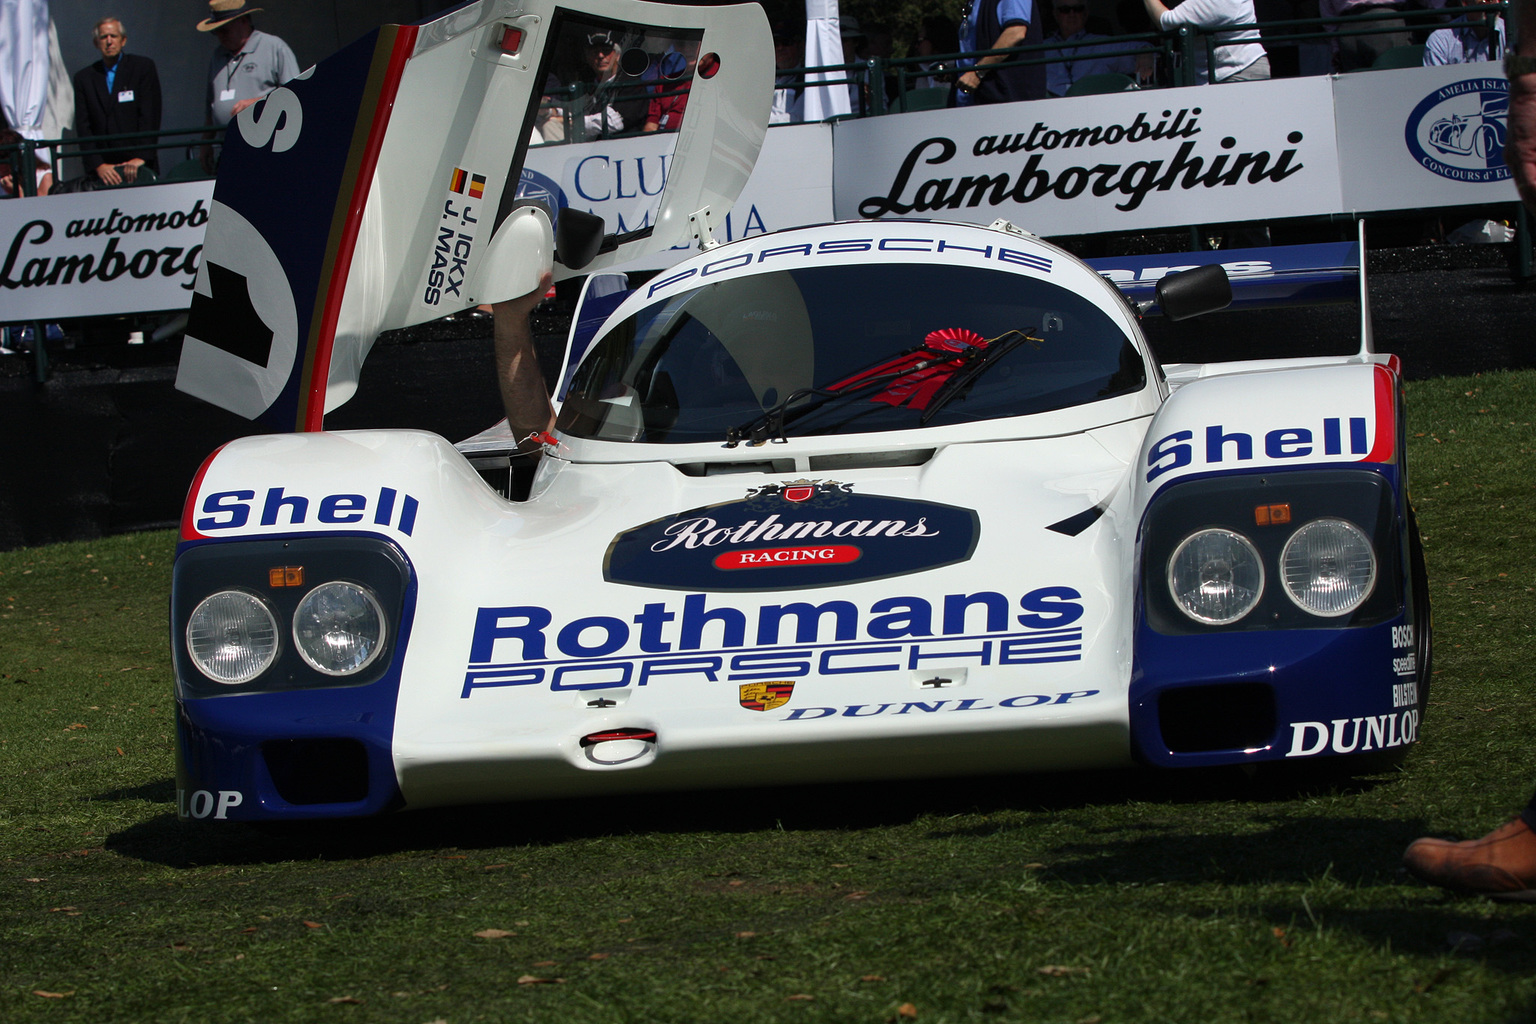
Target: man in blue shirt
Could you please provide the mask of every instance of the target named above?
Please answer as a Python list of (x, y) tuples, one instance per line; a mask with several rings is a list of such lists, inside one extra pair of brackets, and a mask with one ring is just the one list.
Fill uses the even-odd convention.
[[(1124, 44), (1078, 45), (1048, 52), (1058, 60), (1047, 66), (1047, 88), (1051, 96), (1065, 96), (1074, 82), (1090, 76), (1117, 72), (1136, 79), (1138, 70), (1136, 56), (1122, 53), (1118, 56), (1099, 56), (1104, 51), (1124, 51)], [(1052, 7), (1059, 31), (1047, 41), (1082, 44), (1107, 37), (1086, 32), (1086, 0), (1057, 0)]]
[[(1003, 49), (1041, 41), (1042, 35), (1038, 6), (1031, 0), (971, 0), (961, 25), (960, 42), (963, 51)], [(1012, 59), (1011, 55), (997, 54), (978, 59), (957, 80), (957, 105), (1003, 102), (1045, 98), (1047, 94), (1045, 64), (993, 69), (992, 65)]]

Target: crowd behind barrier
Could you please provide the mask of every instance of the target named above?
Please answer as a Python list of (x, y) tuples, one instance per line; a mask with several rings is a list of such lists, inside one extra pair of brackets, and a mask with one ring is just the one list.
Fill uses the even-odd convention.
[[(808, 77), (834, 88), (847, 88), (853, 119), (952, 106), (955, 73), (991, 54), (1006, 58), (990, 65), (991, 70), (1067, 63), (1089, 50), (1095, 59), (1136, 58), (1147, 70), (1140, 75), (1098, 74), (1076, 81), (1066, 95), (1198, 84), (1197, 67), (1214, 63), (1219, 34), (1230, 33), (1231, 26), (1214, 29), (1183, 25), (1175, 32), (1097, 34), (1076, 41), (1052, 37), (1003, 50), (960, 51), (899, 57), (872, 56), (839, 64), (785, 68), (777, 71), (776, 90), (793, 92), (804, 88)], [(1378, 37), (1398, 38), (1405, 25), (1413, 42), (1387, 48), (1363, 71), (1422, 65), (1425, 41), (1434, 29), (1501, 15), (1508, 5), (1471, 2), (1408, 11), (1384, 10), (1346, 16), (1255, 21), (1268, 52), (1313, 48), (1312, 60), (1276, 60), (1275, 77), (1297, 77), (1321, 63), (1331, 71), (1337, 68), (1336, 46), (1342, 41)], [(159, 175), (147, 174), (133, 185), (212, 177), (196, 156), (208, 128), (198, 127), (85, 138), (17, 139), (0, 144), (0, 164), (9, 165), (21, 195), (36, 196), (36, 166), (40, 150), (54, 169), (65, 166), (61, 161), (106, 151), (130, 142), (166, 152)], [(578, 82), (552, 89), (543, 99), (538, 124), (556, 122), (563, 128), (548, 128), (532, 143), (545, 146), (583, 141), (593, 136), (572, 121), (594, 89), (590, 84)], [(600, 130), (604, 138), (641, 133), (643, 125), (627, 125), (618, 131)], [(647, 100), (655, 97), (657, 86), (649, 83), (618, 87), (640, 91)], [(1489, 60), (1501, 57), (1496, 46), (1490, 47)], [(684, 84), (666, 93), (670, 96), (687, 90)]]

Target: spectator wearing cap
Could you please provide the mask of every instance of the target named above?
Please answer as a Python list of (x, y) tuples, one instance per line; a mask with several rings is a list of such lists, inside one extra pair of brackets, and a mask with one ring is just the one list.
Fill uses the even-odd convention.
[(207, 95), (210, 124), (223, 128), (242, 111), (257, 102), (278, 86), (297, 76), (301, 70), (291, 48), (281, 38), (256, 29), (251, 16), (263, 9), (249, 6), (242, 0), (209, 0), (210, 16), (196, 25), (198, 32), (212, 32), (218, 43), (210, 59)]
[[(93, 43), (102, 55), (101, 59), (75, 73), (73, 80), (76, 99), (76, 132), (81, 138), (160, 130), (162, 114), (162, 99), (156, 64), (149, 58), (125, 52), (127, 36), (121, 20), (109, 16), (98, 21), (93, 30)], [(136, 181), (142, 169), (148, 168), (147, 178), (152, 181), (159, 165), (153, 139), (142, 139), (106, 152), (88, 152), (82, 155), (85, 169), (101, 186), (115, 186)]]
[(1125, 50), (1125, 46), (1117, 44), (1092, 44), (1107, 37), (1086, 32), (1087, 0), (1056, 0), (1052, 8), (1058, 31), (1044, 41), (1078, 44), (1046, 52), (1056, 61), (1047, 66), (1047, 90), (1051, 96), (1064, 96), (1075, 82), (1090, 76), (1117, 73), (1136, 78), (1138, 70), (1136, 57), (1132, 55), (1102, 56), (1105, 51)]
[(772, 27), (775, 56), (776, 79), (774, 97), (770, 112), (770, 124), (795, 123), (804, 121), (804, 81), (802, 73), (790, 73), (804, 66), (804, 30), (798, 33), (786, 22), (777, 22)]
[(580, 127), (586, 138), (608, 137), (623, 132), (637, 132), (644, 123), (650, 101), (643, 80), (622, 73), (620, 47), (616, 32), (610, 29), (596, 29), (586, 33), (583, 52), (584, 62), (583, 80), (590, 91), (581, 110)]

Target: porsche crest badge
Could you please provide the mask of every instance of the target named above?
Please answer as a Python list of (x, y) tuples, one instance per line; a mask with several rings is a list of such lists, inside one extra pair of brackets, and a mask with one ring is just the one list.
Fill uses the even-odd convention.
[(742, 707), (754, 711), (768, 711), (783, 705), (789, 701), (792, 695), (794, 682), (762, 682), (743, 684), (739, 685), (739, 702)]

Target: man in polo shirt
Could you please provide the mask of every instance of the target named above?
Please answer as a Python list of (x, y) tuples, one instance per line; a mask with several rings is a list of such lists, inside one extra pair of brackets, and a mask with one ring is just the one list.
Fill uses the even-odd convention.
[[(970, 0), (959, 31), (962, 51), (1000, 50), (1041, 41), (1042, 37), (1039, 7), (1033, 0)], [(1009, 60), (1009, 53), (984, 56), (970, 64), (970, 58), (963, 58), (961, 63), (971, 65), (958, 76), (956, 87), (956, 104), (962, 106), (976, 104), (1047, 98), (1045, 65), (1039, 64), (995, 69), (991, 66)]]
[(285, 82), (297, 76), (301, 70), (291, 48), (280, 38), (255, 29), (251, 16), (262, 9), (248, 6), (243, 0), (210, 0), (210, 16), (197, 25), (197, 31), (213, 33), (218, 42), (210, 61), (207, 95), (210, 124), (223, 128), (242, 111)]
[[(152, 59), (124, 52), (127, 36), (121, 21), (115, 18), (102, 18), (93, 29), (93, 42), (103, 58), (75, 73), (76, 132), (82, 138), (134, 132), (157, 131), (161, 128), (162, 98), (156, 66)], [(154, 138), (122, 144), (111, 152), (85, 153), (83, 159), (86, 170), (107, 187), (136, 181), (142, 167), (152, 172), (158, 168)]]

